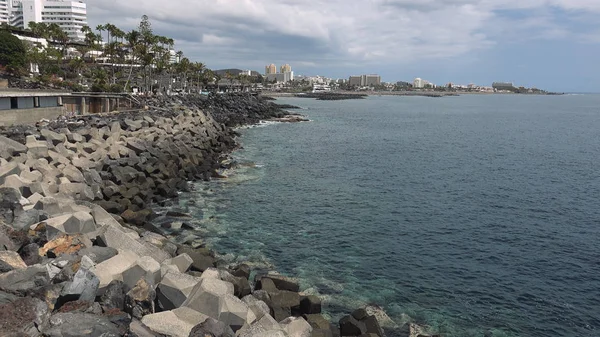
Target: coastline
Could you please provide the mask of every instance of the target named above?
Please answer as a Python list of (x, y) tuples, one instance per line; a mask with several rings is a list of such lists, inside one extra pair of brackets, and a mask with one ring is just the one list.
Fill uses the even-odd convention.
[[(561, 93), (517, 93), (495, 92), (447, 92), (425, 91), (332, 91), (323, 94), (335, 95), (374, 96), (392, 96), (415, 97), (454, 97), (464, 95), (505, 95), (546, 96), (565, 95)], [(261, 96), (274, 98), (281, 97), (303, 97), (304, 93), (269, 92), (267, 91), (262, 91)]]
[[(69, 333), (79, 334), (86, 329), (98, 329), (110, 336), (156, 334), (186, 336), (194, 331), (207, 331), (216, 328), (240, 332), (244, 336), (261, 336), (269, 331), (282, 332), (281, 336), (310, 333), (314, 336), (335, 336), (353, 331), (383, 335), (373, 311), (357, 310), (335, 326), (321, 316), (321, 300), (315, 296), (299, 294), (298, 280), (273, 274), (257, 274), (253, 290), (249, 266), (241, 264), (224, 269), (215, 252), (205, 246), (201, 237), (190, 235), (180, 244), (168, 238), (173, 234), (181, 236), (190, 225), (185, 222), (190, 217), (173, 205), (179, 192), (189, 189), (189, 181), (219, 178), (218, 169), (228, 168), (227, 156), (236, 147), (234, 126), (254, 124), (263, 119), (282, 119), (287, 115), (276, 106), (250, 96), (212, 96), (208, 101), (190, 97), (146, 100), (140, 113), (98, 115), (3, 129), (1, 170), (4, 222), (1, 227), (9, 241), (3, 245), (13, 252), (6, 256), (0, 255), (0, 262), (5, 264), (0, 275), (0, 295), (12, 296), (8, 302), (0, 302), (5, 315), (0, 318), (0, 328), (12, 333), (28, 332), (33, 335)], [(19, 320), (16, 312), (25, 312), (36, 324)], [(167, 213), (155, 214), (153, 205), (167, 207)], [(34, 275), (37, 282), (27, 282)], [(26, 236), (20, 241), (11, 238)]]

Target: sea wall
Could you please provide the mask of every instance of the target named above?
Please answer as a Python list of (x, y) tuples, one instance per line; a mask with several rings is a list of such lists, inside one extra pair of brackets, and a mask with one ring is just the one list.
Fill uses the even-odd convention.
[[(221, 165), (221, 160), (236, 144), (231, 126), (253, 123), (261, 119), (282, 117), (286, 114), (275, 105), (251, 96), (226, 96), (143, 99), (140, 112), (89, 116), (0, 129), (0, 287), (0, 336), (247, 336), (375, 336), (383, 334), (375, 317), (360, 309), (334, 326), (321, 315), (321, 302), (317, 296), (301, 296), (297, 280), (274, 274), (260, 274), (250, 281), (250, 268), (244, 264), (221, 269), (214, 252), (200, 244), (177, 245), (152, 226), (150, 220), (158, 216), (152, 209), (153, 204), (168, 204), (182, 190), (187, 189), (189, 180), (210, 179)], [(175, 210), (163, 216), (186, 217)]]

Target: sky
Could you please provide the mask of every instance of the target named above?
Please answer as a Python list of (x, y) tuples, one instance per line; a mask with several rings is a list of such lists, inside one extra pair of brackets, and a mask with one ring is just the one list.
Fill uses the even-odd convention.
[(440, 85), (447, 83), (489, 85), (495, 81), (512, 82), (516, 85), (563, 92), (600, 92), (600, 0), (167, 0), (124, 1), (120, 0), (87, 0), (89, 26), (93, 28), (99, 24), (112, 23), (124, 30), (136, 29), (142, 15), (148, 15), (155, 33), (175, 39), (176, 47), (193, 61), (203, 62), (211, 69), (234, 68), (257, 70), (262, 73), (266, 64), (290, 64), (296, 75), (320, 75), (335, 78), (346, 78), (351, 75), (378, 74), (387, 82), (410, 81), (419, 77)]

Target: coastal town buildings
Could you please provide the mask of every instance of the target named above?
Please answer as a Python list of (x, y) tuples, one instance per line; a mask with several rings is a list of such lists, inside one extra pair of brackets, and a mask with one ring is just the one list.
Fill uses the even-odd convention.
[(371, 74), (370, 75), (350, 76), (348, 82), (350, 86), (359, 86), (363, 87), (379, 85), (381, 84), (381, 78), (379, 75)]
[[(82, 1), (52, 0), (15, 0), (11, 5), (10, 24), (18, 28), (26, 29), (31, 22), (51, 24), (56, 23), (61, 29), (67, 33), (70, 39), (80, 41), (85, 39), (85, 35), (81, 31), (82, 27), (88, 24), (87, 19), (87, 9), (86, 4)], [(2, 7), (0, 4), (0, 17)]]
[(292, 70), (290, 65), (288, 64), (286, 64), (281, 66), (280, 71), (282, 73), (291, 72)]
[(286, 64), (280, 67), (281, 72), (277, 72), (277, 68), (275, 64), (272, 64), (265, 67), (265, 77), (268, 83), (269, 82), (286, 83), (290, 82), (294, 80), (294, 74), (290, 65)]
[(275, 64), (270, 64), (265, 67), (265, 75), (274, 74), (278, 73), (277, 72), (277, 68)]

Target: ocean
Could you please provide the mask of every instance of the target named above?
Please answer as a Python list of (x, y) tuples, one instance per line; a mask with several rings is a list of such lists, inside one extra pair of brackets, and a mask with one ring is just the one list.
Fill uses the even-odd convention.
[(250, 261), (254, 267), (275, 270), (301, 279), (302, 290), (322, 296), (327, 314), (335, 320), (364, 304), (378, 304), (398, 325), (410, 321), (429, 326), (430, 331), (449, 337), (578, 336), (600, 336), (600, 95), (529, 96), (525, 95), (467, 95), (458, 97), (435, 98), (386, 96), (346, 101), (322, 101), (294, 98), (278, 99), (280, 103), (299, 105), (311, 121), (297, 124), (271, 123), (240, 130), (242, 148), (233, 154), (239, 167), (226, 173), (230, 178), (196, 184), (196, 191), (181, 194), (181, 205), (196, 216), (197, 232), (228, 261)]

